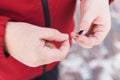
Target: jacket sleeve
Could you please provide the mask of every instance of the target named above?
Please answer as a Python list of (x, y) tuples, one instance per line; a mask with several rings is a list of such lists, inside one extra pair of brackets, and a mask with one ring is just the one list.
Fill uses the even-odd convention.
[(4, 37), (6, 24), (10, 18), (5, 16), (0, 16), (0, 57), (5, 56), (4, 53)]
[(115, 0), (109, 0), (109, 4), (110, 4)]

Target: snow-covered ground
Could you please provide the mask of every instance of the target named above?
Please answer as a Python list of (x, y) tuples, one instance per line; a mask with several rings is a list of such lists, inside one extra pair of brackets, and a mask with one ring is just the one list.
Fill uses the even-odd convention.
[[(59, 66), (60, 72), (60, 76), (59, 80), (120, 80), (120, 0), (115, 0), (114, 4), (112, 4), (110, 8), (111, 8), (112, 24), (112, 28), (109, 34), (102, 44), (99, 45), (94, 47), (91, 49), (85, 49), (76, 44), (73, 40), (73, 45), (70, 51), (68, 56), (67, 56), (66, 60), (62, 61), (60, 65)], [(76, 27), (78, 26), (79, 22), (80, 15), (79, 14), (79, 3), (78, 1), (77, 9), (75, 17), (76, 23)]]

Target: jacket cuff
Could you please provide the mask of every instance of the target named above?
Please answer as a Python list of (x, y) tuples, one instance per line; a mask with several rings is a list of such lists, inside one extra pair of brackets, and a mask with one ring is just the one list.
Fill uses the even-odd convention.
[(4, 51), (4, 40), (5, 28), (8, 21), (9, 20), (11, 19), (5, 16), (0, 16), (0, 57), (3, 56), (5, 56)]
[(110, 4), (115, 0), (109, 0), (109, 4)]

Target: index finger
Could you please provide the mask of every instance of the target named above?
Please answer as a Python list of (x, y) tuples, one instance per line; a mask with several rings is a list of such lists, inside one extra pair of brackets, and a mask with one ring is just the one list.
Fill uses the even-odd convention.
[(59, 49), (57, 48), (52, 48), (50, 49), (49, 47), (49, 50), (47, 46), (46, 48), (48, 49), (44, 50), (48, 52), (45, 53), (47, 53), (49, 60), (53, 60), (50, 62), (59, 61), (63, 60), (66, 56), (70, 48), (70, 45), (69, 40), (65, 40), (67, 41), (64, 41)]

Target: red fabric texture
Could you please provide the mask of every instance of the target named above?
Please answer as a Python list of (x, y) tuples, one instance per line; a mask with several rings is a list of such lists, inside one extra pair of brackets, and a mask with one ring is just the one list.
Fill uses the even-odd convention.
[[(41, 0), (0, 0), (0, 80), (29, 80), (37, 76), (42, 74), (43, 66), (40, 66), (35, 68), (29, 67), (21, 63), (15, 59), (11, 56), (8, 58), (5, 57), (4, 52), (4, 40), (5, 28), (6, 24), (10, 17), (11, 21), (18, 22), (24, 22), (33, 24), (38, 26), (43, 27), (45, 26), (43, 10), (41, 2)], [(74, 24), (73, 17), (75, 8), (76, 0), (48, 0), (48, 4), (50, 12), (51, 26), (51, 28), (54, 28), (62, 32), (70, 34), (73, 30)], [(56, 63), (48, 64), (47, 67), (47, 71), (51, 70), (57, 63), (55, 62)], [(111, 0), (112, 3), (113, 0)]]
[(9, 19), (9, 18), (4, 16), (0, 16), (0, 56), (2, 57), (4, 54), (4, 48), (3, 50), (4, 42), (4, 36), (6, 24)]
[[(5, 27), (8, 20), (8, 16), (11, 20), (11, 21), (18, 22), (23, 22), (30, 23), (34, 25), (40, 26), (41, 27), (45, 27), (44, 16), (41, 0), (0, 0), (0, 35), (0, 80), (29, 80), (37, 76), (41, 75), (43, 70), (43, 66), (40, 66), (35, 68), (29, 67), (21, 63), (15, 59), (11, 56), (8, 58), (5, 57), (4, 52), (4, 41)], [(51, 27), (52, 28), (54, 28), (62, 32), (70, 34), (73, 30), (74, 25), (73, 18), (75, 7), (76, 0), (48, 0), (48, 4), (50, 13)], [(57, 63), (58, 62), (53, 62), (55, 63), (48, 64), (46, 68), (47, 68), (47, 71), (50, 71)], [(4, 17), (5, 16), (7, 17)]]

